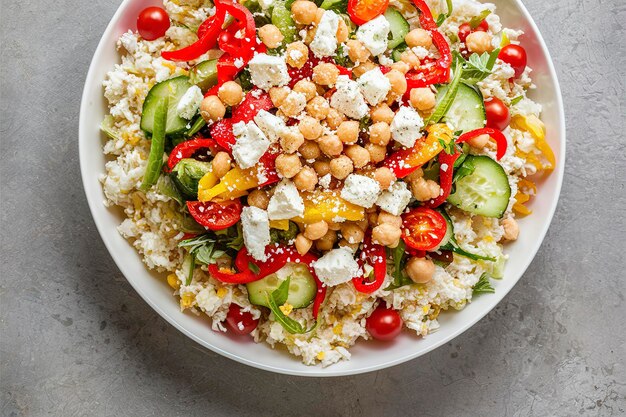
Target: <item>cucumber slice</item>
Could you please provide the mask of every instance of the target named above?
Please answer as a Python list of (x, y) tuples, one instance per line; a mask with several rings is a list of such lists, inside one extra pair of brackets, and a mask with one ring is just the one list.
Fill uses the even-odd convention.
[(280, 285), (287, 277), (291, 277), (287, 302), (295, 308), (301, 308), (306, 307), (311, 304), (317, 291), (316, 282), (306, 266), (302, 264), (289, 263), (275, 273), (269, 275), (261, 280), (246, 284), (248, 292), (249, 301), (253, 304), (269, 307), (267, 299), (267, 294), (277, 289)]
[(203, 94), (218, 83), (217, 74), (217, 59), (203, 61), (189, 70), (189, 81), (193, 84), (197, 85), (202, 90)]
[(409, 24), (399, 11), (393, 8), (388, 7), (384, 14), (384, 16), (390, 24), (390, 33), (391, 37), (388, 41), (388, 48), (392, 49), (404, 42), (405, 37), (409, 32), (410, 28)]
[(393, 50), (391, 56), (395, 63), (396, 62), (401, 61), (402, 53), (409, 47), (403, 42), (396, 46)]
[(185, 76), (180, 76), (155, 84), (148, 93), (143, 104), (141, 123), (141, 129), (150, 134), (153, 132), (153, 124), (156, 105), (159, 99), (169, 97), (167, 117), (165, 135), (179, 133), (186, 130), (189, 121), (179, 117), (177, 113), (177, 106), (181, 98), (192, 85), (189, 81), (189, 78)]
[(456, 182), (456, 191), (448, 197), (447, 201), (452, 204), (465, 211), (487, 217), (501, 218), (508, 207), (511, 191), (507, 175), (502, 167), (495, 161), (489, 157), (485, 156), (468, 156), (462, 164), (472, 164), (474, 168), (473, 173), (462, 178)]
[(433, 251), (445, 246), (452, 240), (454, 231), (452, 222), (450, 218), (444, 210), (439, 209), (438, 211), (446, 221), (446, 232), (443, 239), (442, 240), (436, 249), (433, 249)]
[(272, 24), (276, 26), (284, 37), (283, 44), (288, 44), (294, 41), (297, 31), (295, 23), (291, 15), (290, 10), (286, 7), (284, 2), (276, 2), (272, 10), (271, 20)]
[[(479, 92), (464, 83), (459, 83), (458, 90), (455, 99), (449, 107), (442, 120), (450, 125), (454, 131), (461, 130), (465, 132), (485, 127), (486, 118), (483, 98)], [(448, 85), (441, 85), (437, 93), (437, 101), (443, 99), (448, 88)]]

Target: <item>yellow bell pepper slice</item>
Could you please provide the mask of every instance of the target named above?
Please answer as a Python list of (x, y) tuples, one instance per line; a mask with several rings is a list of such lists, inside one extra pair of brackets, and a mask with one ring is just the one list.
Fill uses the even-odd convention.
[(308, 224), (317, 222), (323, 220), (328, 222), (332, 222), (339, 218), (349, 221), (354, 221), (363, 220), (365, 213), (364, 208), (351, 203), (340, 197), (338, 191), (318, 189), (312, 192), (301, 193), (305, 207), (303, 216), (294, 218), (293, 220), (300, 223)]
[(554, 169), (556, 165), (556, 158), (551, 148), (545, 139), (545, 125), (539, 118), (533, 115), (528, 116), (518, 115), (512, 116), (511, 123), (510, 122), (512, 128), (529, 132), (535, 140), (535, 145), (544, 156), (549, 165), (545, 166), (538, 161), (537, 158), (529, 158), (528, 154), (521, 152), (520, 153), (528, 159), (532, 159), (529, 162), (536, 166), (539, 169), (543, 169), (550, 171)]
[(203, 183), (208, 174), (200, 180), (198, 188), (198, 199), (203, 202), (210, 201), (217, 197), (226, 200), (233, 199), (247, 194), (247, 190), (258, 187), (259, 182), (257, 176), (257, 169), (255, 167), (243, 170), (239, 168), (234, 168), (227, 172), (217, 184), (217, 180), (213, 183), (210, 177)]
[(270, 220), (269, 223), (270, 228), (272, 228), (285, 231), (289, 230), (289, 222), (288, 218), (283, 220)]

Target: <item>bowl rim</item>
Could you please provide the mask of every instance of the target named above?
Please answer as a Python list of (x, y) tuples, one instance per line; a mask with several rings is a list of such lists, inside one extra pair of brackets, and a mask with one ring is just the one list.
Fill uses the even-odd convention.
[(123, 0), (108, 24), (93, 55), (86, 78), (81, 99), (79, 122), (79, 159), (83, 188), (93, 220), (104, 245), (122, 274), (144, 301), (165, 320), (185, 335), (204, 347), (214, 352), (243, 364), (267, 371), (296, 376), (317, 377), (347, 376), (371, 372), (398, 365), (423, 355), (454, 339), (473, 326), (496, 307), (523, 276), (541, 246), (552, 221), (558, 203), (563, 181), (566, 153), (566, 134), (564, 108), (560, 86), (551, 55), (539, 30), (533, 19), (521, 0), (508, 0), (515, 4), (530, 27), (537, 35), (538, 44), (546, 60), (549, 79), (553, 81), (558, 119), (559, 163), (551, 175), (556, 175), (555, 196), (549, 207), (546, 220), (538, 235), (540, 237), (530, 252), (527, 262), (517, 272), (517, 277), (506, 276), (511, 286), (491, 295), (495, 298), (488, 309), (467, 319), (451, 334), (425, 348), (418, 350), (414, 353), (360, 368), (336, 370), (319, 366), (308, 367), (306, 372), (260, 363), (251, 358), (243, 357), (214, 345), (198, 337), (174, 316), (167, 313), (134, 279), (130, 279), (122, 259), (116, 255), (112, 240), (107, 237), (110, 233), (119, 233), (105, 229), (104, 220), (97, 215), (96, 205), (103, 205), (103, 200), (90, 197), (88, 185), (93, 168), (85, 163), (88, 148), (87, 144), (90, 139), (87, 127), (87, 118), (90, 86), (95, 82), (101, 83), (102, 80), (95, 80), (96, 60), (107, 46), (106, 39), (110, 37), (119, 19), (135, 0)]

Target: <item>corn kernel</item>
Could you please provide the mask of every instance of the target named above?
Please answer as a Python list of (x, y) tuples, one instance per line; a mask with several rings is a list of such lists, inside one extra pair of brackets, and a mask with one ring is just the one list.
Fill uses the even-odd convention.
[(426, 305), (422, 307), (423, 312), (424, 314), (428, 313), (430, 309), (430, 305)]
[(293, 306), (287, 303), (285, 303), (285, 304), (279, 307), (279, 308), (283, 314), (284, 314), (287, 316), (292, 312), (293, 308)]
[(176, 275), (177, 274), (172, 273), (167, 276), (167, 282), (173, 289), (178, 290), (180, 287), (180, 281)]
[(324, 351), (320, 351), (317, 355), (318, 356), (316, 356), (318, 360), (323, 360), (325, 356), (325, 352)]
[(227, 289), (223, 287), (219, 287), (216, 292), (218, 297), (220, 298), (224, 298), (228, 293), (228, 291)]
[(186, 294), (182, 294), (180, 302), (181, 306), (182, 309), (186, 309), (191, 307), (195, 299), (195, 294), (191, 293), (184, 293)]
[(333, 327), (333, 333), (336, 335), (341, 335), (343, 331), (343, 327), (341, 323), (339, 323)]

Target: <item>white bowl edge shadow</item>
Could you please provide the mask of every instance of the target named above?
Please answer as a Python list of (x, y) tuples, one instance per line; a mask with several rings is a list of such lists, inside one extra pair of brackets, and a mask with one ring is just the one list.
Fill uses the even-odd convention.
[(462, 310), (444, 314), (440, 318), (441, 328), (423, 339), (405, 332), (392, 343), (372, 342), (360, 342), (351, 348), (352, 358), (326, 368), (304, 365), (296, 358), (279, 349), (274, 350), (265, 344), (256, 344), (248, 338), (240, 338), (212, 331), (207, 320), (180, 312), (179, 306), (169, 287), (156, 277), (161, 275), (149, 271), (134, 248), (116, 230), (122, 219), (118, 210), (107, 208), (103, 203), (105, 198), (98, 177), (104, 172), (105, 156), (102, 152), (103, 138), (98, 126), (107, 112), (102, 86), (105, 75), (120, 59), (115, 48), (116, 39), (128, 29), (135, 29), (135, 17), (144, 6), (160, 4), (154, 0), (124, 0), (108, 25), (96, 50), (87, 75), (81, 102), (79, 128), (79, 153), (83, 185), (94, 221), (105, 245), (120, 270), (140, 296), (161, 316), (183, 333), (206, 348), (241, 363), (261, 369), (290, 375), (323, 377), (352, 375), (369, 372), (397, 365), (422, 355), (455, 338), (476, 323), (496, 306), (519, 280), (530, 264), (544, 239), (556, 208), (563, 178), (565, 157), (565, 126), (562, 98), (556, 74), (547, 48), (534, 22), (520, 0), (495, 0), (497, 11), (506, 27), (525, 30), (521, 41), (528, 53), (534, 83), (539, 87), (530, 96), (543, 105), (542, 117), (547, 127), (547, 138), (557, 157), (557, 166), (552, 174), (538, 184), (538, 193), (531, 206), (533, 214), (520, 220), (520, 238), (505, 249), (510, 256), (506, 266), (504, 279), (493, 281), (496, 293), (479, 296)]

